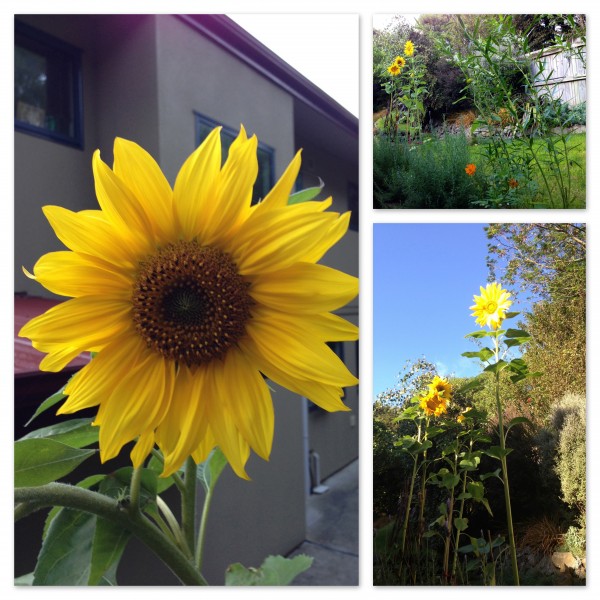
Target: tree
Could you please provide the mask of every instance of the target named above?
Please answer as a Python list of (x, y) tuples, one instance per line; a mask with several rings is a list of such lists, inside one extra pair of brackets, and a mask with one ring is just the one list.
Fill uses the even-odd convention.
[(513, 22), (517, 30), (522, 34), (528, 36), (529, 46), (531, 50), (539, 50), (556, 44), (556, 35), (562, 35), (567, 39), (572, 41), (585, 35), (586, 29), (586, 18), (585, 14), (566, 15), (558, 14), (520, 14), (513, 16)]
[(500, 279), (507, 285), (518, 286), (532, 297), (540, 297), (548, 300), (552, 294), (555, 299), (559, 296), (572, 296), (585, 287), (586, 235), (586, 225), (565, 223), (527, 224), (491, 224), (485, 229), (489, 240), (487, 261), (491, 280)]
[(503, 272), (503, 286), (519, 286), (531, 298), (535, 300), (532, 310), (525, 315), (524, 327), (532, 337), (532, 341), (526, 346), (525, 359), (531, 372), (540, 371), (542, 376), (527, 381), (531, 387), (531, 396), (546, 412), (551, 404), (568, 392), (585, 394), (586, 382), (586, 224), (549, 223), (545, 224), (491, 224), (486, 231), (490, 240), (488, 262), (493, 279)]

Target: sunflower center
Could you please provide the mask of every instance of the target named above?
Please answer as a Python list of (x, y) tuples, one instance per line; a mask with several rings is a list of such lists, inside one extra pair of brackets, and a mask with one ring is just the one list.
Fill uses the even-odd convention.
[(494, 313), (497, 309), (498, 307), (497, 303), (493, 301), (489, 301), (486, 306), (486, 311), (490, 314)]
[(228, 255), (215, 248), (201, 245), (195, 241), (181, 241), (162, 248), (159, 252), (141, 262), (132, 297), (134, 323), (137, 331), (149, 347), (168, 359), (194, 366), (224, 357), (228, 350), (243, 336), (253, 302), (248, 293), (248, 284), (238, 272), (235, 264)]

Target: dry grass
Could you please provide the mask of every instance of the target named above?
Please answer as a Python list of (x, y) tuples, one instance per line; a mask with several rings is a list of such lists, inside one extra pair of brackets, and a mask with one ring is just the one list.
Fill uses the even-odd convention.
[(562, 541), (562, 534), (560, 526), (558, 522), (546, 516), (542, 516), (539, 520), (532, 522), (527, 525), (524, 533), (519, 540), (518, 546), (531, 548), (534, 552), (548, 556), (551, 555), (554, 550)]

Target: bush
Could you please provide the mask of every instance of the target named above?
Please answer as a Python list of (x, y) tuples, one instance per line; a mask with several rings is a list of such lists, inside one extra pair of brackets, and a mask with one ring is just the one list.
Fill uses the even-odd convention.
[(446, 135), (439, 140), (427, 138), (420, 144), (395, 143), (383, 138), (374, 138), (374, 199), (376, 208), (470, 208), (471, 203), (483, 197), (484, 179), (477, 173), (471, 178), (465, 172), (465, 166), (470, 162), (468, 141), (464, 135)]
[(585, 513), (586, 499), (586, 439), (585, 396), (578, 394), (566, 394), (556, 405), (553, 414), (553, 425), (558, 429), (558, 451), (556, 463), (556, 471), (560, 479), (563, 500), (570, 506), (578, 509), (581, 513)]

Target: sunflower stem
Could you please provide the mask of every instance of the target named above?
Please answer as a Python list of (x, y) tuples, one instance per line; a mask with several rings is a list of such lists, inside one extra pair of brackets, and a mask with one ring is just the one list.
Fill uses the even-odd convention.
[(210, 507), (215, 487), (213, 486), (209, 486), (206, 492), (199, 529), (195, 558), (197, 570), (201, 571), (204, 557), (204, 545), (206, 533), (206, 529)]
[(37, 510), (51, 506), (60, 506), (90, 513), (111, 521), (136, 536), (152, 550), (171, 570), (180, 580), (184, 585), (208, 585), (201, 573), (197, 570), (189, 559), (164, 534), (139, 512), (132, 515), (130, 511), (121, 507), (118, 501), (97, 492), (65, 484), (55, 482), (43, 486), (22, 488), (15, 488), (15, 501), (25, 503)]
[(140, 501), (142, 466), (133, 469), (130, 485), (130, 495), (129, 512), (133, 515), (140, 513)]
[[(500, 374), (496, 371), (495, 378), (495, 389), (496, 403), (498, 415), (498, 423), (501, 452), (501, 461), (506, 511), (510, 553), (512, 570), (513, 573), (514, 585), (519, 586), (520, 584), (513, 524), (509, 485), (507, 464), (507, 460), (505, 452), (505, 437), (503, 421), (503, 411), (500, 398)], [(495, 339), (495, 345), (496, 363), (499, 359), (499, 344), (497, 336)]]
[(191, 456), (187, 458), (185, 465), (184, 485), (185, 491), (181, 494), (182, 504), (182, 529), (183, 535), (189, 549), (190, 554), (194, 553), (195, 543), (196, 498), (197, 480), (197, 465)]

